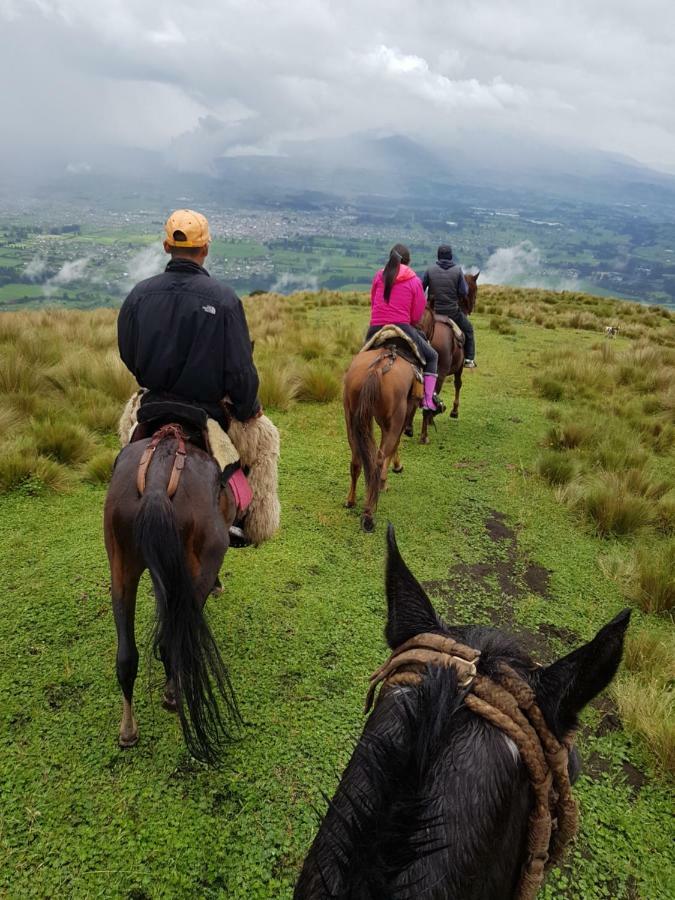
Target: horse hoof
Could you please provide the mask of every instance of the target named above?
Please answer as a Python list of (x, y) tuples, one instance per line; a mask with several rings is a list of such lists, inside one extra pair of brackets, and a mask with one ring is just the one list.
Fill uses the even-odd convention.
[(355, 505), (355, 501), (351, 501), (347, 500), (344, 504), (344, 508), (348, 509), (352, 509)]
[(420, 439), (420, 444), (425, 445), (429, 444), (429, 438), (427, 437), (423, 437), (421, 438)]
[(412, 427), (406, 427), (404, 430), (404, 435), (408, 437), (413, 437), (414, 432)]
[(118, 743), (120, 749), (129, 749), (133, 747), (138, 743), (139, 739), (139, 734), (137, 729), (135, 732), (129, 735), (119, 734)]
[(457, 419), (458, 417), (458, 411), (451, 411), (450, 413), (450, 417), (454, 419)]
[(176, 699), (172, 696), (165, 693), (162, 699), (162, 705), (164, 709), (172, 713), (177, 713), (178, 709)]
[(220, 597), (223, 593), (223, 589), (222, 585), (219, 580), (218, 580), (210, 592), (210, 596), (215, 597)]
[(364, 516), (362, 519), (362, 527), (363, 531), (367, 533), (373, 533), (375, 526), (374, 518)]
[(400, 467), (396, 468), (395, 467), (391, 470), (394, 472), (392, 473), (399, 474), (403, 472), (403, 466), (401, 465)]

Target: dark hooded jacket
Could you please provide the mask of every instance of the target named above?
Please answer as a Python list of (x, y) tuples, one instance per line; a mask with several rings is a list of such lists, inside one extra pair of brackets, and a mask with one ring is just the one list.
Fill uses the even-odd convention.
[(259, 382), (252, 356), (251, 342), (242, 303), (232, 289), (210, 276), (204, 268), (189, 259), (174, 259), (167, 266), (165, 272), (137, 284), (123, 303), (118, 320), (118, 344), (121, 357), (140, 385), (157, 395), (165, 395), (206, 408), (212, 407), (227, 395), (231, 400), (235, 417), (243, 421), (251, 417), (259, 408), (257, 397)]

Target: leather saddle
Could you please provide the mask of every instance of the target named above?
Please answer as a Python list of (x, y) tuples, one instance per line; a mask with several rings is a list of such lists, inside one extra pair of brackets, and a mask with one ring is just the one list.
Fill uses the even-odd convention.
[(199, 407), (177, 401), (163, 401), (142, 402), (137, 414), (137, 424), (131, 437), (131, 442), (149, 438), (162, 427), (169, 424), (177, 424), (181, 426), (189, 442), (211, 454), (210, 446), (207, 432), (207, 412)]
[(454, 320), (447, 316), (438, 314), (434, 312), (434, 321), (448, 325), (452, 329), (456, 339), (461, 346), (464, 346), (465, 342), (465, 334)]

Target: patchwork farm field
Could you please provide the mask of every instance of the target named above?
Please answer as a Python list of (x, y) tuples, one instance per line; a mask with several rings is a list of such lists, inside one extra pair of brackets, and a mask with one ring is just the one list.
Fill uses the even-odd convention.
[[(496, 289), (480, 291), (476, 320), (479, 369), (465, 374), (459, 420), (439, 418), (428, 447), (404, 438), (402, 475), (390, 475), (372, 536), (359, 531), (360, 508), (345, 510), (349, 457), (339, 395), (341, 377), (368, 321), (365, 297), (328, 292), (247, 300), (266, 408), (281, 430), (282, 530), (261, 548), (228, 551), (222, 568), (223, 595), (208, 601), (209, 617), (238, 696), (245, 724), (217, 771), (189, 758), (176, 719), (160, 707), (160, 667), (143, 648), (135, 698), (141, 740), (135, 749), (121, 752), (116, 743), (121, 701), (114, 671), (115, 643), (101, 522), (106, 480), (115, 454), (115, 414), (132, 384), (114, 360), (114, 311), (3, 314), (0, 318), (0, 723), (0, 897), (290, 898), (300, 865), (363, 724), (362, 707), (370, 673), (383, 661), (385, 525), (394, 522), (401, 553), (448, 622), (494, 624), (519, 635), (538, 661), (547, 662), (579, 645), (626, 605), (634, 608), (624, 664), (614, 685), (584, 713), (578, 743), (584, 764), (575, 792), (581, 807), (581, 831), (563, 866), (548, 875), (543, 898), (669, 898), (675, 894), (672, 855), (673, 691), (673, 319), (670, 314), (596, 298)], [(137, 615), (139, 646), (148, 648), (153, 607), (148, 579), (143, 576)], [(622, 327), (619, 338), (608, 342), (600, 330), (615, 319)]]

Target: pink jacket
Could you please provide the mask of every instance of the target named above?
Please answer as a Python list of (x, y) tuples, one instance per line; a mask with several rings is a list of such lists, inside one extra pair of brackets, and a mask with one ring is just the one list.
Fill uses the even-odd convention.
[(421, 281), (412, 269), (405, 265), (401, 265), (390, 295), (388, 303), (384, 298), (384, 284), (382, 270), (378, 271), (373, 280), (371, 291), (371, 314), (370, 325), (405, 324), (418, 324), (427, 303)]

